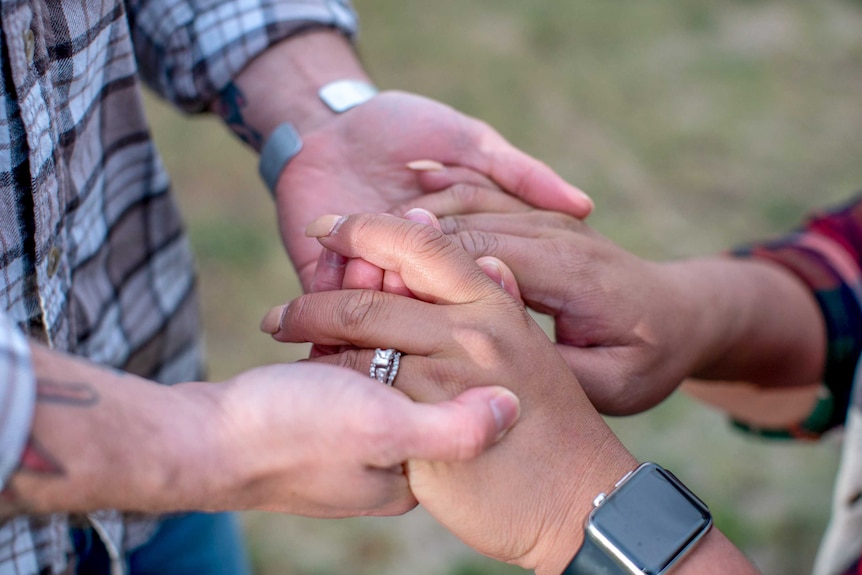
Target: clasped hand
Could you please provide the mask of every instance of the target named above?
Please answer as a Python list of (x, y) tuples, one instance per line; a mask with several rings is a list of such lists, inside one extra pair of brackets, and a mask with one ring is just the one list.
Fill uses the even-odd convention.
[[(314, 362), (349, 367), (367, 375), (373, 347), (393, 347), (404, 352), (395, 387), (420, 403), (442, 401), (477, 386), (503, 385), (521, 398), (521, 418), (503, 439), (476, 458), (459, 462), (429, 461), (413, 457), (406, 466), (412, 492), (428, 511), (471, 546), (493, 557), (532, 569), (561, 538), (571, 541), (565, 552), (575, 548), (581, 533), (571, 527), (581, 522), (594, 493), (582, 491), (581, 486), (609, 485), (635, 464), (592, 406), (560, 354), (521, 304), (489, 277), (458, 244), (435, 227), (387, 215), (358, 215), (341, 218), (322, 218), (308, 228), (324, 247), (352, 260), (358, 258), (376, 268), (398, 276), (411, 297), (369, 289), (339, 290), (306, 294), (271, 312), (263, 327), (281, 342), (313, 342), (338, 351), (314, 358)], [(504, 263), (495, 261), (502, 277), (512, 277)], [(368, 381), (388, 391), (381, 383)]]

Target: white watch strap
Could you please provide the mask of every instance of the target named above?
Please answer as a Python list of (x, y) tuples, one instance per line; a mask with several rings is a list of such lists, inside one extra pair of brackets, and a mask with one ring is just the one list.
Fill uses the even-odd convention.
[(268, 138), (261, 150), (259, 162), (259, 171), (260, 175), (270, 191), (274, 195), (277, 181), (282, 172), (287, 165), (301, 150), (303, 145), (301, 137), (292, 124), (286, 122), (279, 125)]
[(318, 94), (321, 100), (335, 113), (342, 113), (367, 101), (378, 93), (378, 89), (368, 82), (350, 79), (335, 81), (325, 85), (319, 90)]

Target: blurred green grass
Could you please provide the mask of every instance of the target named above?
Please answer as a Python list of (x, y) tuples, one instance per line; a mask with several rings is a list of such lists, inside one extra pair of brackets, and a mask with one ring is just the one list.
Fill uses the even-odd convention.
[[(798, 222), (806, 210), (840, 200), (861, 187), (862, 5), (848, 0), (727, 0), (606, 1), (482, 0), (431, 3), (419, 0), (355, 0), (364, 24), (358, 47), (380, 88), (398, 88), (431, 96), (490, 123), (515, 144), (538, 157), (591, 194), (598, 206), (589, 223), (606, 235), (643, 257), (666, 258), (709, 253), (781, 231)], [(265, 310), (299, 293), (295, 276), (278, 242), (272, 204), (255, 173), (255, 158), (210, 118), (184, 118), (158, 101), (148, 99), (155, 134), (175, 184), (198, 256), (212, 379), (220, 379), (257, 364), (301, 359), (307, 347), (278, 345), (258, 332), (258, 323)], [(639, 458), (661, 461), (686, 480), (715, 510), (718, 525), (768, 573), (807, 574), (827, 516), (838, 447), (835, 443), (796, 445), (759, 442), (730, 431), (721, 416), (681, 397), (675, 397), (647, 415), (609, 421)], [(479, 557), (442, 530), (420, 509), (400, 518), (323, 521), (255, 513), (245, 517), (257, 573), (294, 575), (364, 574), (463, 575), (522, 572)]]

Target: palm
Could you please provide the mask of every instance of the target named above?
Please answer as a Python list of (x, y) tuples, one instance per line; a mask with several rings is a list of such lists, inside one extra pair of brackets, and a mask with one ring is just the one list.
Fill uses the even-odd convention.
[(305, 287), (309, 286), (320, 248), (316, 241), (304, 237), (305, 226), (316, 217), (329, 213), (342, 214), (386, 211), (422, 194), (415, 172), (405, 167), (410, 160), (431, 159), (447, 165), (468, 167), (491, 178), (508, 192), (537, 205), (570, 212), (580, 217), (588, 215), (591, 204), (543, 164), (515, 149), (484, 123), (463, 115), (444, 105), (418, 96), (389, 91), (378, 96), (305, 136), (304, 149), (291, 163), (278, 182), (279, 222), (284, 243)]

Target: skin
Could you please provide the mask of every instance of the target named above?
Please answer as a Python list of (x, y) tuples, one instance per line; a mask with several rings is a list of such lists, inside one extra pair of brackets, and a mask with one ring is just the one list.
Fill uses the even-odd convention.
[(129, 374), (108, 370), (32, 343), (31, 350), (38, 388), (33, 428), (20, 465), (7, 484), (0, 502), (0, 515), (84, 512), (107, 508), (151, 513), (190, 510), (214, 511), (256, 509), (320, 517), (401, 514), (416, 505), (402, 466), (408, 459), (470, 459), (494, 442), (518, 417), (519, 403), (512, 393), (500, 387), (477, 389), (436, 405), (415, 404), (403, 394), (355, 372), (329, 366), (306, 364), (274, 365), (250, 370), (222, 383), (192, 382), (165, 387)]
[[(436, 401), (489, 382), (503, 383), (521, 398), (521, 416), (517, 425), (495, 446), (467, 464), (431, 464), (421, 461), (408, 461), (410, 485), (421, 504), (465, 542), (486, 555), (536, 571), (540, 575), (560, 574), (583, 540), (583, 523), (597, 492), (606, 491), (637, 463), (597, 413), (561, 355), (522, 306), (458, 245), (434, 226), (378, 214), (320, 218), (308, 230), (323, 246), (347, 258), (359, 258), (387, 272), (397, 273), (415, 298), (373, 290), (338, 290), (307, 294), (269, 312), (261, 327), (280, 341), (308, 341), (328, 346), (345, 346), (343, 351), (319, 357), (314, 361), (366, 370), (374, 347), (394, 347), (405, 352), (395, 386), (419, 401)], [(679, 574), (757, 573), (753, 566), (714, 528), (678, 569)], [(501, 261), (495, 262), (503, 278), (510, 273)]]
[(303, 150), (288, 165), (279, 178), (275, 195), (283, 243), (307, 291), (322, 247), (302, 234), (306, 225), (318, 216), (335, 212), (385, 211), (435, 189), (420, 183), (420, 176), (406, 164), (421, 159), (468, 168), (496, 183), (503, 190), (532, 204), (586, 218), (593, 204), (583, 192), (565, 182), (546, 165), (514, 148), (489, 126), (437, 102), (419, 96), (395, 91), (384, 92), (365, 103), (337, 116), (316, 97), (318, 88), (337, 79), (369, 80), (350, 43), (337, 31), (317, 31), (298, 35), (272, 47), (247, 66), (212, 107), (242, 139), (258, 150), (267, 136), (281, 123), (289, 120), (296, 126), (304, 141)]
[[(475, 258), (494, 256), (508, 263), (527, 306), (554, 317), (557, 347), (575, 372), (588, 395), (603, 413), (621, 415), (636, 413), (656, 405), (686, 380), (685, 391), (753, 424), (780, 427), (799, 422), (807, 416), (819, 392), (826, 350), (825, 324), (808, 286), (783, 268), (767, 262), (738, 259), (720, 255), (665, 262), (647, 261), (623, 250), (583, 222), (560, 213), (538, 211), (525, 204), (501, 204), (499, 189), (489, 180), (444, 169), (422, 175), (427, 188), (442, 187), (445, 191), (416, 198), (392, 212), (399, 214), (424, 207), (441, 217), (439, 225)], [(373, 285), (375, 272), (368, 267), (352, 264), (342, 273), (356, 285)]]

